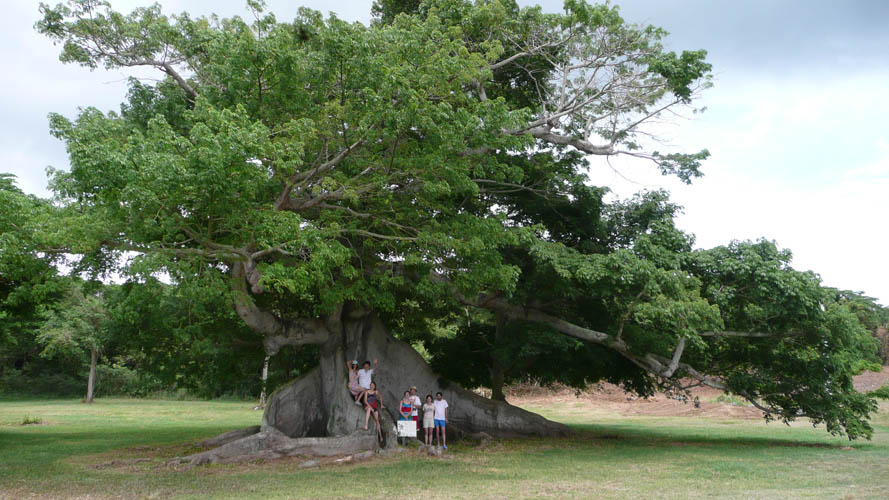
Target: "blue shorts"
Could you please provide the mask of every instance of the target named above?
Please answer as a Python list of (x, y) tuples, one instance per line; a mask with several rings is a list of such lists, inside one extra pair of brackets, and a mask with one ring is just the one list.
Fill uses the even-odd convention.
[(434, 419), (434, 427), (438, 427), (445, 428), (446, 426), (446, 420), (442, 419)]

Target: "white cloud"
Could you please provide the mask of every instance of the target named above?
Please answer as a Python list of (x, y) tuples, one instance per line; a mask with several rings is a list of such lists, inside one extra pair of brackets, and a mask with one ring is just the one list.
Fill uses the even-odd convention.
[(698, 247), (705, 248), (728, 243), (732, 239), (755, 239), (763, 236), (794, 252), (794, 268), (818, 272), (827, 286), (863, 291), (889, 305), (889, 268), (886, 264), (889, 233), (885, 228), (889, 211), (889, 142), (881, 123), (889, 109), (889, 99), (881, 89), (889, 88), (888, 75), (881, 75), (814, 83), (795, 81), (780, 85), (736, 85), (708, 98), (709, 111), (701, 119), (679, 125), (674, 144), (687, 151), (707, 147), (714, 156), (704, 164), (705, 176), (689, 186), (659, 175), (651, 165), (627, 159), (612, 161), (620, 175), (601, 165), (590, 173), (594, 183), (609, 186), (622, 198), (642, 189), (664, 188), (671, 192), (672, 199), (686, 208), (678, 220), (679, 227), (696, 235)]

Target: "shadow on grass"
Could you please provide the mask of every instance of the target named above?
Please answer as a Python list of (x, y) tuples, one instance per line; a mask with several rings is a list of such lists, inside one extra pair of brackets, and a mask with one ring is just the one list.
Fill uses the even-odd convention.
[[(602, 451), (601, 459), (618, 460), (633, 456), (643, 456), (648, 459), (675, 454), (681, 446), (683, 453), (701, 454), (698, 458), (705, 461), (711, 453), (758, 455), (769, 449), (800, 449), (849, 451), (849, 444), (827, 435), (820, 439), (803, 429), (786, 429), (794, 434), (788, 437), (752, 435), (750, 429), (723, 429), (710, 427), (656, 426), (643, 422), (629, 423), (595, 423), (570, 425), (577, 433), (566, 438), (534, 438), (498, 440), (504, 452), (520, 452), (527, 459), (546, 461), (561, 453), (588, 455), (589, 451)], [(159, 458), (177, 456), (197, 450), (197, 441), (231, 430), (231, 426), (166, 426), (155, 428), (121, 427), (104, 427), (98, 424), (94, 429), (74, 431), (48, 426), (36, 432), (24, 427), (0, 427), (0, 461), (9, 467), (6, 473), (0, 472), (0, 477), (21, 474), (23, 469), (58, 462), (77, 463), (81, 466), (117, 459), (132, 459), (146, 457)], [(474, 446), (471, 440), (456, 443), (455, 453), (468, 453), (467, 458), (487, 451)], [(855, 443), (853, 450), (870, 449), (878, 445)], [(381, 463), (376, 466), (388, 467)]]
[(197, 441), (232, 430), (231, 426), (215, 426), (199, 427), (193, 426), (165, 427), (161, 429), (145, 429), (119, 428), (105, 429), (101, 427), (87, 431), (71, 431), (56, 429), (47, 426), (44, 432), (26, 432), (24, 427), (12, 427), (0, 428), (0, 462), (10, 466), (26, 464), (30, 466), (49, 463), (82, 455), (111, 452), (129, 455), (150, 449), (163, 455), (174, 453), (185, 449), (198, 448)]
[(799, 448), (814, 448), (847, 450), (851, 447), (855, 449), (866, 449), (876, 446), (866, 441), (836, 441), (840, 439), (825, 433), (824, 440), (812, 440), (811, 435), (795, 437), (778, 438), (771, 436), (751, 436), (747, 430), (742, 436), (727, 435), (730, 431), (726, 430), (716, 433), (712, 427), (703, 427), (699, 429), (692, 429), (677, 427), (654, 428), (640, 423), (636, 425), (632, 424), (574, 424), (570, 425), (578, 434), (568, 440), (612, 442), (630, 446), (691, 446), (736, 448), (740, 447), (751, 448), (771, 448), (776, 447)]

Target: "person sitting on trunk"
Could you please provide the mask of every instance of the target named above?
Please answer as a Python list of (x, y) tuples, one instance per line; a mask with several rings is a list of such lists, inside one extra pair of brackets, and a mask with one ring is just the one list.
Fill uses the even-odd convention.
[(362, 369), (358, 370), (357, 374), (360, 387), (364, 390), (369, 389), (373, 375), (375, 374), (376, 368), (378, 368), (378, 359), (374, 358), (374, 367), (372, 370), (370, 361), (364, 361)]
[(411, 400), (410, 391), (405, 391), (402, 399), (400, 403), (399, 416), (399, 420), (411, 420), (411, 414), (413, 407), (412, 398)]
[(360, 406), (361, 404), (361, 397), (364, 390), (359, 384), (358, 377), (358, 360), (353, 360), (350, 364), (349, 371), (348, 388), (356, 404)]
[(423, 426), (425, 433), (425, 444), (432, 447), (434, 428), (434, 411), (435, 407), (433, 401), (433, 396), (429, 393), (426, 397), (426, 402), (423, 406)]
[(371, 412), (374, 416), (379, 440), (382, 441), (382, 437), (379, 416), (379, 411), (382, 406), (380, 395), (376, 388), (376, 382), (371, 381), (367, 390), (363, 392), (363, 398), (366, 412), (366, 416), (364, 430), (368, 430), (368, 425)]

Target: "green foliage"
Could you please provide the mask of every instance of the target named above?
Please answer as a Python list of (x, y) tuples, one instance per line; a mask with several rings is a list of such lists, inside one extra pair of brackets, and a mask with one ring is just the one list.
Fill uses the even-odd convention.
[[(262, 347), (262, 337), (249, 329), (241, 322), (232, 309), (228, 290), (215, 286), (212, 281), (197, 282), (193, 281), (174, 287), (149, 277), (145, 282), (131, 281), (113, 289), (109, 294), (110, 328), (116, 332), (115, 349), (120, 353), (114, 366), (103, 369), (119, 376), (96, 385), (100, 395), (132, 395), (145, 396), (160, 391), (187, 391), (190, 396), (206, 398), (234, 395), (242, 398), (257, 397), (260, 391), (260, 374), (265, 353)], [(299, 376), (315, 365), (316, 349), (308, 346), (298, 350), (289, 349), (272, 358), (270, 363), (269, 386), (274, 387)], [(120, 389), (105, 390), (109, 385)]]
[(887, 385), (872, 391), (870, 391), (866, 394), (870, 397), (885, 400), (889, 400), (889, 385)]
[(45, 249), (43, 232), (57, 212), (47, 201), (23, 194), (16, 186), (14, 176), (0, 173), (0, 378), (15, 377), (11, 370), (22, 369), (23, 359), (32, 358), (41, 350), (33, 333), (42, 325), (44, 313), (63, 297), (65, 282), (59, 277), (53, 265), (58, 261), (56, 252), (38, 253), (37, 249)]
[(47, 367), (42, 371), (37, 371), (28, 366), (25, 371), (12, 368), (7, 368), (0, 377), (0, 393), (5, 395), (26, 396), (67, 396), (71, 397), (82, 396), (86, 382), (85, 378), (70, 374), (62, 366)]
[(43, 346), (41, 355), (47, 357), (78, 357), (85, 352), (102, 351), (109, 338), (108, 315), (104, 299), (99, 295), (84, 293), (86, 288), (74, 283), (55, 309), (48, 311), (46, 320), (37, 335), (37, 342)]
[(830, 433), (846, 432), (851, 438), (870, 435), (872, 431), (866, 417), (877, 408), (875, 402), (852, 388), (852, 376), (863, 367), (861, 360), (876, 362), (874, 340), (855, 315), (844, 305), (832, 301), (830, 290), (821, 287), (817, 276), (810, 272), (797, 272), (790, 267), (791, 252), (779, 250), (773, 242), (761, 240), (757, 242), (735, 242), (730, 245), (692, 253), (686, 264), (687, 268), (702, 280), (702, 294), (720, 310), (726, 329), (736, 331), (754, 331), (768, 333), (775, 336), (754, 339), (725, 337), (717, 337), (710, 341), (707, 358), (723, 375), (730, 390), (763, 402), (766, 407), (781, 409), (787, 415), (806, 415), (815, 423), (824, 423)]

